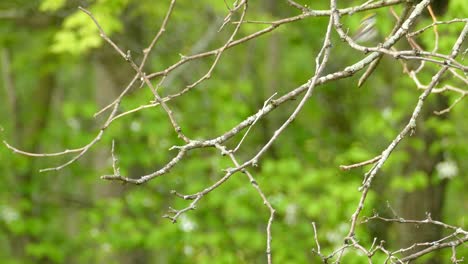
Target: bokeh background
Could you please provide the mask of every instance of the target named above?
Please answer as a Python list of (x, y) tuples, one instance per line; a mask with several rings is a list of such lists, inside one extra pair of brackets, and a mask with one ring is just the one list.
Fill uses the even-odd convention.
[[(155, 171), (176, 154), (168, 148), (180, 144), (162, 108), (148, 108), (113, 122), (99, 143), (77, 162), (59, 171), (39, 173), (39, 169), (59, 165), (72, 157), (31, 158), (15, 154), (4, 146), (0, 146), (0, 259), (2, 263), (265, 263), (266, 227), (269, 213), (245, 175), (239, 174), (201, 200), (196, 210), (186, 213), (174, 224), (162, 217), (170, 207), (182, 209), (189, 203), (170, 194), (171, 189), (188, 194), (204, 189), (222, 176), (222, 170), (233, 165), (216, 150), (195, 150), (168, 174), (140, 186), (100, 180), (99, 176), (112, 173), (111, 143), (114, 139), (122, 174), (134, 177)], [(134, 71), (111, 47), (102, 41), (92, 20), (76, 8), (82, 5), (93, 13), (108, 35), (124, 50), (129, 50), (136, 61), (142, 58), (142, 51), (157, 33), (170, 1), (130, 0), (103, 1), (17, 0), (0, 2), (0, 131), (0, 138), (23, 150), (34, 152), (54, 152), (86, 145), (97, 133), (104, 120), (104, 115), (93, 118), (94, 113), (114, 100), (134, 76)], [(363, 87), (357, 88), (357, 76), (319, 86), (300, 115), (277, 141), (252, 173), (277, 211), (273, 229), (273, 257), (276, 263), (317, 263), (320, 259), (312, 254), (315, 243), (311, 222), (316, 222), (323, 253), (328, 253), (341, 244), (360, 196), (358, 190), (367, 167), (341, 172), (339, 165), (359, 162), (377, 156), (402, 129), (421, 93), (395, 60), (384, 58), (374, 74)], [(264, 101), (275, 93), (282, 95), (307, 81), (314, 74), (315, 60), (329, 19), (312, 17), (280, 27), (268, 34), (227, 50), (223, 55), (211, 78), (186, 95), (169, 102), (188, 137), (202, 139), (219, 136), (262, 107)], [(460, 95), (448, 92), (429, 96), (414, 137), (406, 138), (392, 155), (375, 181), (362, 215), (371, 216), (375, 210), (380, 216), (424, 219), (429, 211), (433, 218), (467, 229), (467, 211), (468, 103), (465, 99), (446, 115), (438, 116), (432, 112), (449, 106)], [(165, 33), (151, 54), (146, 73), (162, 70), (185, 56), (217, 48), (225, 43), (235, 26), (231, 24), (217, 32), (228, 11), (223, 0), (184, 1), (177, 3)], [(435, 240), (446, 232), (438, 228), (371, 221), (358, 227), (358, 239), (370, 247), (374, 237), (386, 241), (385, 247), (394, 250), (414, 243)], [(291, 101), (274, 111), (255, 125), (240, 150), (239, 158), (250, 159), (289, 116), (298, 101)], [(211, 57), (185, 64), (168, 76), (161, 90), (162, 95), (176, 93), (205, 74), (212, 62)], [(250, 1), (247, 20), (270, 21), (299, 14), (298, 10), (283, 1)], [(326, 69), (327, 73), (340, 70), (366, 56), (347, 47), (335, 34), (333, 38), (332, 58)], [(135, 89), (123, 101), (119, 111), (132, 109), (154, 99), (147, 88)], [(448, 53), (463, 25), (439, 26), (441, 53)], [(438, 14), (438, 19), (467, 18), (468, 10), (465, 0), (451, 0), (446, 11)], [(375, 10), (381, 40), (395, 23), (389, 9)], [(430, 263), (449, 263), (450, 248), (421, 259)], [(363, 17), (372, 12), (365, 12), (342, 18), (345, 26), (355, 31)], [(429, 31), (416, 40), (429, 51), (433, 48), (434, 34)], [(238, 33), (240, 37), (265, 28), (265, 24), (245, 24)], [(366, 259), (350, 251), (342, 263), (365, 263)], [(297, 1), (317, 9), (328, 9), (328, 1)], [(420, 77), (427, 82), (436, 71), (437, 67), (428, 65)], [(462, 87), (467, 87), (446, 75), (445, 82)], [(417, 28), (432, 22), (429, 17), (419, 20)], [(458, 248), (458, 256), (468, 255), (467, 247)], [(234, 147), (241, 138), (236, 136), (227, 146)], [(342, 6), (354, 5), (359, 1), (341, 1)], [(378, 264), (386, 257), (378, 254), (375, 259)]]

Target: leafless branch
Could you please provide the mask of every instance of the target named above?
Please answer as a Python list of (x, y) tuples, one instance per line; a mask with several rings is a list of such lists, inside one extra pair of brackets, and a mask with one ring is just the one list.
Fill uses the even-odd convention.
[[(51, 153), (34, 153), (21, 150), (4, 141), (7, 148), (18, 154), (35, 157), (55, 157), (70, 154), (75, 155), (65, 163), (41, 171), (59, 170), (77, 161), (102, 139), (107, 128), (119, 119), (150, 108), (162, 108), (175, 133), (182, 140), (168, 150), (174, 154), (164, 164), (145, 175), (121, 175), (114, 140), (111, 147), (112, 165), (112, 174), (100, 176), (104, 179), (136, 184), (142, 184), (160, 176), (167, 175), (177, 165), (181, 166), (188, 153), (196, 149), (218, 149), (221, 155), (230, 159), (232, 166), (226, 169), (215, 182), (192, 194), (183, 194), (176, 191), (171, 192), (178, 198), (189, 201), (187, 207), (180, 209), (170, 208), (164, 217), (176, 222), (180, 216), (196, 208), (206, 195), (216, 190), (238, 172), (245, 174), (269, 213), (266, 228), (266, 257), (269, 264), (273, 263), (272, 232), (276, 211), (249, 169), (257, 166), (264, 155), (297, 117), (318, 87), (323, 84), (350, 77), (359, 72), (364, 72), (358, 85), (362, 85), (373, 72), (381, 58), (385, 56), (401, 62), (406, 73), (416, 88), (422, 91), (407, 123), (383, 151), (372, 159), (349, 165), (340, 165), (342, 171), (369, 165), (373, 165), (364, 175), (358, 204), (350, 218), (351, 223), (343, 242), (328, 255), (322, 253), (315, 221), (312, 225), (316, 247), (313, 251), (325, 264), (334, 259), (338, 264), (349, 249), (364, 255), (368, 263), (372, 263), (372, 257), (378, 252), (387, 255), (386, 263), (406, 263), (436, 250), (450, 247), (452, 251), (451, 263), (458, 263), (462, 260), (456, 258), (456, 247), (468, 241), (468, 233), (461, 228), (431, 219), (429, 215), (425, 220), (409, 220), (401, 218), (385, 218), (375, 214), (359, 222), (381, 221), (399, 224), (428, 224), (443, 227), (452, 233), (436, 241), (416, 243), (407, 248), (392, 250), (385, 248), (385, 242), (375, 238), (370, 248), (361, 243), (356, 235), (356, 229), (373, 182), (386, 162), (404, 138), (413, 135), (423, 107), (429, 95), (446, 92), (455, 93), (460, 95), (450, 106), (435, 113), (440, 115), (451, 111), (468, 93), (465, 89), (441, 81), (442, 76), (448, 73), (460, 83), (467, 85), (468, 66), (456, 58), (461, 52), (461, 46), (468, 33), (468, 19), (460, 18), (444, 21), (438, 21), (429, 5), (431, 0), (421, 0), (414, 6), (406, 0), (394, 0), (368, 1), (359, 5), (338, 9), (336, 0), (330, 0), (330, 10), (314, 10), (290, 0), (287, 2), (301, 14), (272, 21), (247, 20), (248, 0), (235, 1), (232, 7), (225, 2), (228, 11), (219, 29), (227, 30), (227, 25), (234, 25), (227, 40), (223, 40), (220, 47), (208, 51), (193, 49), (194, 54), (180, 57), (178, 61), (164, 66), (152, 73), (145, 74), (146, 64), (152, 51), (162, 38), (176, 8), (176, 0), (172, 0), (159, 29), (143, 52), (143, 58), (138, 65), (132, 58), (129, 51), (125, 51), (108, 36), (90, 11), (79, 7), (94, 23), (104, 41), (122, 57), (134, 72), (134, 76), (115, 99), (96, 113), (95, 117), (110, 111), (96, 135), (85, 146)], [(215, 75), (215, 70), (223, 54), (233, 47), (244, 44), (292, 23), (326, 16), (329, 20), (321, 48), (314, 60), (315, 70), (311, 70), (309, 79), (301, 85), (297, 84), (282, 95), (275, 93), (247, 117), (230, 129), (211, 138), (194, 140), (184, 133), (172, 109), (172, 100), (185, 95), (201, 83)], [(371, 10), (387, 8), (404, 4), (406, 8), (399, 16), (394, 12), (396, 23), (391, 32), (382, 43), (371, 47), (361, 45), (348, 36), (348, 29), (341, 22), (341, 17)], [(270, 113), (302, 95), (302, 97), (289, 115), (252, 157), (245, 160), (239, 158), (251, 128)], [(164, 97), (159, 94), (159, 87), (187, 69), (184, 64), (213, 56), (213, 60), (205, 74), (190, 85), (178, 89)], [(326, 65), (332, 58), (332, 34), (336, 30), (341, 40), (363, 58), (341, 69), (325, 74)], [(449, 55), (439, 51), (439, 34), (438, 25), (448, 25), (454, 23), (465, 23), (464, 27)], [(121, 103), (135, 87), (150, 89), (154, 99), (130, 110), (118, 111)], [(422, 49), (413, 38), (429, 30), (433, 29), (434, 47), (430, 52)], [(409, 32), (427, 7), (432, 17), (432, 23), (418, 30)], [(418, 76), (429, 64), (437, 70), (428, 84), (423, 84)], [(242, 37), (241, 31), (246, 23), (263, 24), (264, 28)], [(395, 45), (402, 38), (407, 38), (413, 49), (399, 51)], [(227, 148), (227, 141), (237, 136), (241, 138), (232, 150)], [(416, 70), (409, 70), (406, 64), (410, 60), (420, 63)], [(9, 86), (5, 86), (13, 99), (14, 95)], [(409, 254), (410, 250), (415, 253), (401, 257), (402, 253)], [(238, 17), (239, 21), (231, 22), (234, 16)]]

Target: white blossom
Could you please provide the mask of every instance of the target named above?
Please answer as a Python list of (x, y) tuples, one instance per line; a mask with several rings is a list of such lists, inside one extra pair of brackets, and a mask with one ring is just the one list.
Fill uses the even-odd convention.
[(438, 176), (442, 179), (449, 179), (455, 177), (458, 173), (458, 167), (456, 163), (454, 161), (450, 160), (446, 160), (446, 161), (439, 162), (436, 166), (436, 169), (438, 173)]

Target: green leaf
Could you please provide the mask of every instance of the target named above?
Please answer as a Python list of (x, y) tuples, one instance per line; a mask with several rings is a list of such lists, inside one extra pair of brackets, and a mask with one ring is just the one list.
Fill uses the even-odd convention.
[(40, 5), (40, 10), (43, 11), (55, 11), (61, 8), (65, 5), (66, 1), (67, 0), (43, 0), (41, 4)]

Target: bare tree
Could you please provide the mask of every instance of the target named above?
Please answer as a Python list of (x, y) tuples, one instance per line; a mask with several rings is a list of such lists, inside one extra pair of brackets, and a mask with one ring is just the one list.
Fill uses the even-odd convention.
[[(373, 72), (384, 55), (402, 64), (407, 75), (414, 81), (414, 86), (422, 91), (406, 123), (379, 155), (366, 161), (340, 167), (344, 170), (370, 165), (371, 167), (363, 177), (359, 201), (354, 212), (350, 217), (351, 224), (341, 246), (328, 255), (322, 253), (315, 223), (313, 227), (316, 245), (314, 252), (326, 263), (339, 263), (346, 251), (359, 251), (370, 264), (377, 252), (387, 255), (386, 263), (408, 263), (428, 253), (445, 248), (452, 248), (452, 264), (463, 261), (456, 256), (456, 248), (468, 241), (468, 232), (461, 228), (432, 219), (430, 213), (423, 219), (407, 219), (402, 217), (384, 218), (377, 213), (370, 217), (362, 217), (369, 191), (373, 188), (375, 179), (380, 175), (381, 169), (400, 143), (407, 137), (416, 133), (416, 129), (427, 98), (431, 94), (446, 92), (458, 93), (460, 97), (451, 105), (437, 112), (438, 115), (446, 114), (468, 94), (466, 90), (446, 81), (441, 85), (442, 76), (449, 75), (458, 82), (468, 84), (466, 76), (468, 67), (456, 59), (461, 53), (466, 54), (467, 50), (461, 50), (468, 33), (468, 19), (460, 18), (444, 21), (438, 21), (430, 6), (431, 0), (414, 1), (396, 0), (367, 1), (363, 4), (342, 8), (337, 8), (337, 0), (330, 0), (328, 10), (315, 10), (291, 0), (287, 2), (300, 14), (274, 21), (254, 21), (246, 19), (249, 5), (249, 0), (236, 0), (228, 9), (225, 19), (219, 24), (219, 31), (230, 23), (235, 25), (227, 40), (219, 48), (181, 57), (179, 61), (158, 72), (146, 73), (146, 64), (152, 51), (166, 32), (166, 28), (176, 10), (176, 0), (172, 0), (160, 28), (148, 46), (142, 50), (143, 57), (139, 63), (133, 60), (130, 51), (122, 50), (117, 43), (110, 38), (90, 11), (80, 8), (94, 22), (102, 37), (121, 59), (126, 61), (135, 75), (112, 103), (102, 108), (96, 115), (108, 115), (94, 138), (85, 146), (54, 153), (34, 153), (25, 151), (4, 142), (13, 152), (27, 156), (42, 157), (73, 155), (67, 162), (41, 171), (58, 171), (77, 161), (100, 141), (110, 125), (121, 117), (134, 114), (144, 109), (159, 107), (164, 111), (175, 133), (184, 143), (170, 148), (178, 152), (160, 168), (147, 175), (121, 175), (114, 144), (112, 146), (113, 172), (100, 178), (107, 180), (136, 184), (143, 184), (168, 173), (176, 166), (183, 166), (187, 154), (196, 149), (217, 149), (220, 154), (229, 158), (233, 163), (215, 183), (193, 194), (183, 194), (173, 191), (174, 195), (189, 202), (186, 208), (178, 209), (171, 208), (165, 216), (174, 223), (182, 215), (195, 208), (205, 196), (227, 182), (236, 173), (245, 173), (248, 181), (257, 192), (269, 212), (266, 228), (266, 255), (268, 263), (273, 263), (274, 253), (271, 246), (274, 236), (272, 229), (275, 219), (275, 210), (250, 170), (258, 165), (280, 136), (296, 118), (316, 89), (322, 85), (363, 73), (358, 85), (362, 85)], [(328, 17), (328, 25), (321, 39), (322, 45), (315, 58), (315, 68), (308, 81), (280, 95), (272, 91), (271, 95), (265, 96), (263, 105), (253, 114), (227, 131), (213, 138), (193, 139), (183, 131), (170, 105), (175, 98), (189, 96), (188, 92), (196, 88), (201, 83), (213, 77), (215, 68), (222, 63), (223, 54), (233, 47), (255, 41), (260, 36), (274, 32), (279, 28), (303, 20), (313, 20), (319, 17)], [(404, 225), (416, 224), (433, 226), (446, 230), (449, 234), (430, 241), (417, 241), (398, 249), (386, 249), (384, 242), (375, 240), (370, 249), (363, 246), (356, 234), (356, 225), (371, 221), (395, 222)], [(389, 9), (401, 5), (405, 10), (399, 15), (392, 11), (396, 16), (394, 28), (385, 38), (383, 42), (375, 46), (364, 46), (349, 35), (346, 27), (341, 21), (343, 17), (370, 10)], [(244, 160), (238, 157), (251, 128), (268, 114), (284, 107), (285, 103), (296, 98), (300, 99), (289, 117), (274, 130), (273, 134), (252, 158)], [(161, 96), (159, 88), (181, 71), (187, 71), (182, 65), (208, 57), (214, 57), (211, 66), (203, 76), (183, 89), (167, 96)], [(335, 32), (339, 35), (340, 40), (355, 51), (366, 55), (363, 59), (332, 73), (324, 73), (328, 63), (333, 60), (332, 45)], [(151, 91), (154, 97), (153, 101), (126, 112), (119, 112), (119, 105), (133, 87), (145, 87)], [(449, 54), (439, 53), (439, 38), (438, 25), (465, 24)], [(434, 36), (434, 48), (429, 52), (416, 43), (415, 37), (431, 29)], [(238, 37), (240, 28), (247, 23), (265, 24), (265, 28), (244, 37)], [(428, 9), (434, 22), (417, 30), (413, 30), (415, 23)], [(428, 83), (423, 83), (418, 76), (435, 65), (438, 70)], [(397, 49), (395, 44), (404, 38), (412, 46), (408, 49)], [(227, 147), (227, 142), (240, 135), (240, 139), (232, 149)], [(407, 65), (414, 60), (418, 65), (414, 70)]]

